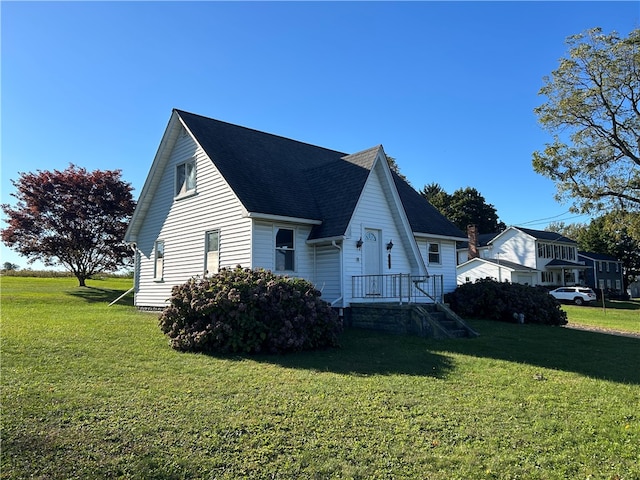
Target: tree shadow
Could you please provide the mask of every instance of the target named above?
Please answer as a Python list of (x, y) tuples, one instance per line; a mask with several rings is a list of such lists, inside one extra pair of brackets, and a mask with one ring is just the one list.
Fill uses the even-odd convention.
[(537, 366), (543, 368), (575, 373), (593, 378), (627, 384), (640, 384), (640, 339), (541, 325), (520, 325), (487, 321), (471, 321), (471, 326), (481, 333), (479, 337), (470, 339), (435, 340), (408, 336), (399, 336), (361, 329), (348, 329), (341, 335), (339, 348), (317, 351), (293, 353), (282, 355), (235, 355), (233, 359), (247, 359), (291, 368), (330, 372), (348, 375), (403, 375), (445, 378), (456, 368), (452, 353), (481, 358), (489, 358)]
[(349, 375), (367, 376), (380, 375), (403, 375), (445, 378), (455, 366), (452, 356), (429, 351), (424, 338), (387, 334), (375, 331), (356, 329), (348, 329), (340, 336), (340, 347), (323, 350), (292, 353), (280, 355), (257, 355), (234, 357), (265, 363), (275, 364), (286, 368), (303, 369)]
[[(104, 303), (109, 304), (125, 293), (128, 290), (100, 288), (91, 286), (86, 286), (84, 287), (78, 287), (71, 291), (65, 292), (69, 295), (83, 300), (89, 303)], [(134, 307), (133, 293), (131, 292), (117, 302), (117, 305), (130, 306)]]
[(450, 352), (479, 357), (510, 361), (563, 371), (576, 373), (593, 378), (623, 383), (640, 384), (640, 339), (620, 336), (597, 332), (539, 325), (520, 325), (487, 321), (471, 321), (472, 327), (480, 332), (480, 337), (466, 341), (455, 341), (449, 340), (432, 344), (429, 349), (434, 352)]

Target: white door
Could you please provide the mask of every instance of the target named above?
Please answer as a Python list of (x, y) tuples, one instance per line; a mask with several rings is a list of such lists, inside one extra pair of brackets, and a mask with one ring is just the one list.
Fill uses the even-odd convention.
[(382, 279), (381, 275), (382, 271), (382, 263), (381, 236), (379, 230), (365, 229), (364, 246), (364, 259), (365, 285), (365, 291), (366, 295), (381, 295)]

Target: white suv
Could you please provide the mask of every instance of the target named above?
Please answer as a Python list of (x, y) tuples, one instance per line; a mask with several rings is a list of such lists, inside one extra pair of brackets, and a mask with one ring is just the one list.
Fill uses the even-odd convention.
[(567, 301), (575, 303), (577, 305), (582, 305), (596, 300), (597, 298), (595, 293), (591, 288), (583, 287), (561, 287), (549, 292), (553, 297), (560, 301)]

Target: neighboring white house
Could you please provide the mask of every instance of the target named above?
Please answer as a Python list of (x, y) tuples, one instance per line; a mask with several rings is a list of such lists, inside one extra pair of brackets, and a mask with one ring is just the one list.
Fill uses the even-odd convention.
[[(523, 284), (553, 286), (578, 285), (584, 282), (584, 272), (588, 267), (578, 260), (577, 242), (557, 233), (512, 226), (500, 233), (486, 236), (475, 235), (479, 240), (476, 245), (477, 257), (469, 258), (469, 252), (474, 250), (467, 244), (458, 249), (457, 283), (461, 284), (487, 278)], [(473, 233), (468, 236), (473, 239)]]
[(465, 239), (464, 234), (396, 174), (390, 170), (381, 146), (350, 155), (174, 109), (157, 151), (126, 235), (126, 240), (135, 246), (135, 305), (141, 307), (164, 307), (173, 287), (193, 277), (214, 273), (224, 267), (263, 268), (313, 282), (326, 300), (338, 307), (347, 307), (355, 302), (390, 301), (439, 301), (443, 294), (456, 288), (456, 242)]

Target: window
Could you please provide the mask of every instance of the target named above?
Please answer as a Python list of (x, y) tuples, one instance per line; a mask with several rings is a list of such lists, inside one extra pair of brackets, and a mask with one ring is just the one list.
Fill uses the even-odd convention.
[(622, 290), (621, 285), (621, 281), (617, 279), (615, 280), (616, 290), (620, 291)]
[(598, 281), (598, 285), (601, 290), (603, 290), (605, 287), (605, 283), (604, 279), (599, 279)]
[(542, 272), (541, 273), (541, 279), (543, 283), (552, 283), (553, 281), (553, 272), (544, 271)]
[(210, 274), (216, 274), (219, 270), (219, 245), (220, 235), (218, 230), (215, 230), (206, 232), (205, 245), (205, 273)]
[(603, 270), (603, 262), (597, 262), (598, 264), (598, 269), (601, 273)]
[(276, 257), (276, 271), (295, 271), (295, 257), (294, 234), (294, 230), (292, 229), (278, 228), (276, 235), (276, 247), (275, 251)]
[(610, 262), (606, 262), (606, 271), (609, 272), (610, 272)]
[(158, 281), (163, 279), (163, 274), (164, 252), (164, 241), (159, 240), (155, 242), (154, 251), (155, 262), (154, 265), (154, 280)]
[(619, 273), (620, 270), (619, 269), (620, 265), (617, 261), (615, 264), (615, 272), (618, 273)]
[(177, 197), (184, 196), (191, 193), (194, 193), (196, 188), (196, 169), (195, 158), (184, 163), (177, 165), (176, 170), (176, 189), (175, 194)]
[(440, 256), (440, 245), (437, 243), (429, 243), (428, 246), (428, 263), (431, 264), (439, 264), (441, 263)]

